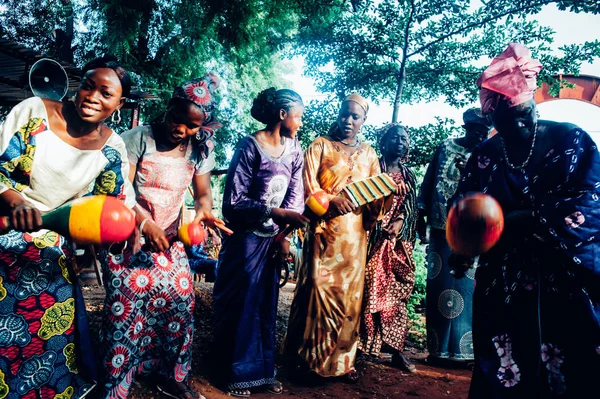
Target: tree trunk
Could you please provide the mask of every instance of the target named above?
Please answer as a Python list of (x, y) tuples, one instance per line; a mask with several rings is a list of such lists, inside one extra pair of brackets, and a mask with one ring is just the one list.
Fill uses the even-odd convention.
[(394, 102), (394, 106), (392, 118), (392, 123), (398, 123), (399, 121), (400, 110), (403, 87), (405, 79), (405, 70), (406, 64), (404, 59), (403, 59), (399, 73), (397, 77), (397, 88), (395, 97)]

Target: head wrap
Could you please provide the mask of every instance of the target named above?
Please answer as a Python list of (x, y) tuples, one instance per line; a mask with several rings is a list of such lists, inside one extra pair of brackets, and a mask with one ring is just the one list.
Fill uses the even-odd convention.
[(537, 86), (536, 81), (536, 76), (542, 68), (540, 61), (530, 58), (530, 52), (525, 46), (515, 43), (511, 43), (504, 52), (494, 58), (491, 64), (482, 74), (477, 81), (477, 84), (480, 89), (480, 97), (481, 107), (484, 114), (490, 113), (494, 110), (501, 99), (507, 100), (510, 107), (516, 106), (532, 99)]
[(200, 155), (206, 159), (215, 146), (214, 135), (215, 130), (222, 127), (222, 124), (214, 119), (212, 113), (216, 108), (217, 104), (214, 96), (214, 92), (220, 83), (220, 78), (215, 74), (209, 73), (202, 77), (190, 80), (182, 83), (174, 89), (172, 98), (178, 98), (187, 100), (193, 103), (203, 111), (205, 120), (199, 131), (196, 135), (197, 145)]
[(487, 126), (491, 126), (491, 122), (482, 112), (480, 108), (470, 108), (463, 113), (463, 120), (464, 124), (477, 124)]
[(369, 109), (369, 105), (367, 100), (363, 97), (356, 93), (353, 93), (344, 98), (344, 99), (342, 103), (350, 101), (354, 102), (361, 106), (365, 112), (365, 117), (367, 114)]

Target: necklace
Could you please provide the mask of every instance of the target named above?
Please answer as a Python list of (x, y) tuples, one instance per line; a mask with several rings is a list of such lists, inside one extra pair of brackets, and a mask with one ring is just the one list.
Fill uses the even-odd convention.
[(340, 144), (341, 143), (349, 147), (356, 147), (360, 145), (362, 143), (359, 140), (355, 140), (357, 141), (353, 144), (348, 143), (343, 140), (340, 140)]
[(504, 139), (502, 136), (501, 138), (503, 153), (506, 164), (512, 169), (521, 169), (527, 166), (530, 160), (533, 153), (534, 148), (537, 134), (537, 125), (536, 123), (534, 130), (533, 137), (530, 150), (528, 155), (524, 161), (521, 165), (515, 165), (513, 164), (509, 161), (505, 143)]

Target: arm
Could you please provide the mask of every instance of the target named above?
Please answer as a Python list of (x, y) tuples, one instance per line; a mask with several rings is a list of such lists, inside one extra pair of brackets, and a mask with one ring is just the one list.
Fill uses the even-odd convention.
[[(393, 203), (394, 194), (387, 197), (379, 199), (365, 205), (364, 204), (363, 217), (363, 228), (368, 231), (372, 229), (377, 221), (383, 218), (385, 214), (391, 207)], [(381, 168), (377, 157), (374, 150), (370, 149), (372, 155), (370, 158), (370, 170), (369, 177), (375, 176), (381, 173)]]
[(295, 141), (295, 146), (297, 146), (297, 150), (295, 154), (295, 157), (292, 163), (292, 171), (288, 188), (284, 199), (280, 208), (291, 210), (301, 214), (304, 210), (304, 197), (303, 174), (304, 158), (299, 144)]
[(232, 234), (234, 232), (227, 228), (222, 220), (215, 217), (212, 212), (213, 200), (210, 184), (210, 173), (207, 173), (199, 175), (194, 175), (192, 183), (194, 194), (194, 206), (196, 213), (193, 223), (198, 223), (202, 221), (209, 227), (214, 229), (218, 228), (228, 234)]
[(34, 100), (29, 99), (14, 107), (0, 126), (0, 201), (2, 214), (9, 216), (10, 223), (16, 230), (25, 231), (34, 231), (39, 229), (42, 223), (40, 212), (20, 194), (27, 186), (35, 149), (35, 143), (30, 134), (33, 131), (44, 128), (45, 119), (32, 117), (32, 105)]
[(244, 139), (238, 146), (230, 163), (227, 176), (223, 197), (223, 213), (226, 219), (230, 221), (235, 220), (242, 220), (248, 223), (260, 223), (267, 220), (271, 215), (272, 209), (266, 205), (248, 196), (254, 176), (255, 171), (256, 151), (248, 141), (250, 139)]

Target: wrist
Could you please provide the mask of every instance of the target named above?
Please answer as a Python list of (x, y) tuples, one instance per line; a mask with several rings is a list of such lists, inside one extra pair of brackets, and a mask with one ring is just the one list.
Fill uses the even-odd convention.
[(142, 236), (144, 233), (144, 228), (145, 228), (147, 223), (149, 222), (149, 218), (145, 218), (140, 224), (139, 227), (139, 231)]

